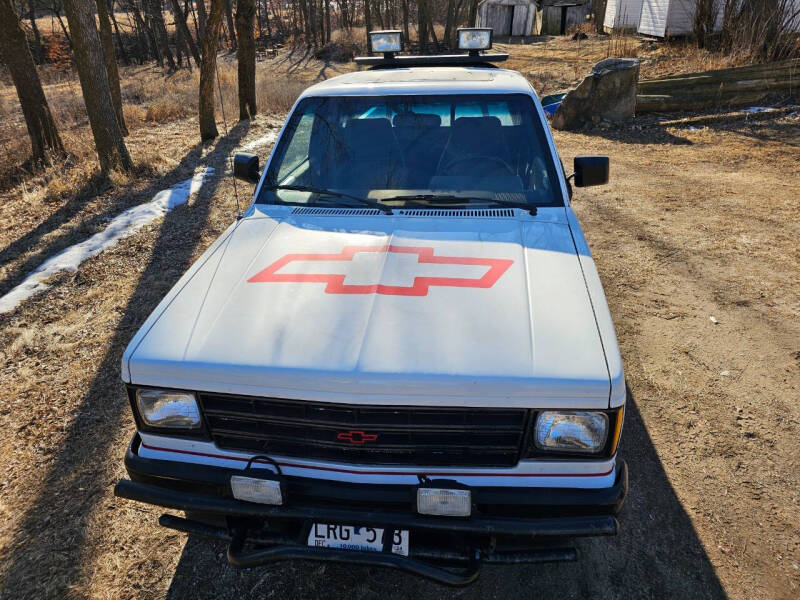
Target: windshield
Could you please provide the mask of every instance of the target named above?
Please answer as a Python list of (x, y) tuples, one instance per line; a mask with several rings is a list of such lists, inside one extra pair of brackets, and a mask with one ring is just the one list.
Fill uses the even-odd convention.
[(489, 204), (493, 201), (538, 206), (562, 206), (563, 201), (555, 167), (544, 130), (532, 99), (524, 94), (348, 97), (307, 98), (297, 106), (277, 147), (257, 202), (324, 203), (349, 206), (364, 198), (400, 205), (436, 204)]

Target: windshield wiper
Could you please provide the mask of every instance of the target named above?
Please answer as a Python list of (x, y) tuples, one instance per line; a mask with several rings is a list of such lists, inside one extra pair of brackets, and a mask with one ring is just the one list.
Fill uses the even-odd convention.
[[(348, 194), (327, 189), (301, 185), (270, 185), (262, 188), (270, 191), (285, 190), (307, 192), (322, 195), (355, 200), (362, 204), (372, 207), (386, 214), (393, 214), (391, 208), (377, 201), (371, 199)], [(286, 204), (292, 204), (294, 203), (284, 202)]]
[(508, 200), (494, 197), (486, 198), (482, 197), (428, 194), (412, 194), (395, 196), (382, 199), (386, 201), (426, 201), (432, 204), (469, 204), (471, 200), (484, 201), (488, 203), (493, 203), (514, 208), (519, 208), (527, 211), (534, 216), (537, 214), (537, 206), (526, 203)]

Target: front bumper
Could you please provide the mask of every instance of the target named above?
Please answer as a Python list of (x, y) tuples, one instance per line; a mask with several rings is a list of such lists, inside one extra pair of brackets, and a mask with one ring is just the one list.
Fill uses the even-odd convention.
[[(131, 480), (122, 480), (115, 486), (115, 496), (187, 512), (187, 520), (167, 514), (159, 520), (163, 526), (229, 541), (228, 560), (236, 566), (247, 567), (293, 558), (347, 562), (394, 567), (452, 585), (464, 585), (476, 579), (482, 563), (535, 562), (576, 559), (577, 553), (568, 540), (574, 536), (616, 535), (618, 514), (629, 488), (626, 462), (618, 461), (616, 481), (612, 487), (599, 489), (471, 487), (474, 509), (470, 518), (420, 516), (413, 510), (415, 486), (345, 483), (298, 477), (286, 477), (287, 503), (278, 507), (234, 500), (230, 490), (230, 475), (242, 474), (242, 470), (143, 458), (138, 455), (139, 437), (136, 433), (124, 459)], [(307, 533), (314, 522), (411, 530), (410, 557), (381, 552), (324, 549), (306, 546)], [(244, 550), (248, 544), (255, 549)]]

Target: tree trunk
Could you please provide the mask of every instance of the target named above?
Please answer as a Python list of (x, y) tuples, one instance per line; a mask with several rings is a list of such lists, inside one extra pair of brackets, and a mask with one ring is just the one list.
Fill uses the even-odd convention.
[(106, 174), (117, 167), (128, 172), (133, 169), (133, 164), (124, 141), (122, 133), (115, 114), (105, 67), (101, 45), (95, 25), (92, 3), (88, 0), (64, 0), (64, 6), (70, 29), (73, 34), (73, 50), (87, 112), (102, 173)]
[(468, 26), (473, 27), (477, 26), (477, 12), (479, 0), (470, 0), (468, 22)]
[(103, 52), (103, 56), (114, 110), (123, 136), (128, 135), (128, 131), (125, 123), (122, 106), (119, 72), (114, 49), (113, 37), (107, 7), (106, 0), (96, 0), (97, 11), (100, 28), (100, 36)]
[(331, 31), (331, 11), (330, 0), (325, 0), (325, 16), (326, 38), (326, 42), (330, 42), (332, 34)]
[(454, 22), (455, 14), (455, 0), (447, 0), (446, 17), (444, 36), (444, 42), (447, 47), (452, 47), (451, 40), (451, 36), (455, 34)]
[(125, 65), (131, 65), (131, 60), (127, 53), (123, 43), (118, 24), (115, 17), (114, 10), (114, 0), (109, 0), (108, 5), (108, 10), (110, 18), (112, 22), (119, 51), (120, 58)]
[(216, 56), (223, 9), (223, 0), (211, 0), (211, 6), (205, 26), (205, 33), (202, 44), (202, 59), (200, 73), (199, 100), (199, 120), (201, 137), (203, 141), (214, 139), (218, 134), (215, 119), (214, 84), (216, 65)]
[(61, 17), (60, 12), (61, 7), (56, 3), (54, 2), (51, 10), (55, 15), (59, 23), (63, 33), (67, 40), (71, 49), (73, 47), (72, 40), (67, 28), (64, 23)]
[(175, 70), (176, 66), (169, 45), (169, 41), (163, 16), (161, 0), (146, 0), (147, 4), (147, 11), (151, 21), (152, 27), (154, 31), (156, 39), (160, 47), (160, 52), (166, 59), (170, 69)]
[[(365, 25), (366, 31), (368, 35), (372, 29), (372, 24), (370, 6), (370, 0), (364, 0)], [(369, 39), (367, 36), (368, 50), (369, 48)]]
[(196, 0), (197, 10), (199, 22), (198, 40), (203, 40), (205, 37), (205, 30), (207, 19), (207, 13), (205, 5), (205, 0)]
[(150, 53), (160, 66), (164, 65), (154, 31), (152, 20), (149, 16), (148, 0), (142, 1), (144, 11), (148, 22), (146, 22), (135, 2), (128, 0), (126, 4), (131, 12), (143, 38), (147, 41), (150, 49)]
[(29, 49), (25, 33), (11, 4), (11, 0), (0, 0), (0, 56), (8, 68), (15, 86), (24, 116), (31, 143), (33, 163), (42, 161), (50, 155), (60, 155), (64, 153), (64, 149), (40, 82), (33, 58)]
[(192, 55), (198, 68), (200, 68), (201, 63), (199, 50), (196, 45), (192, 37), (187, 25), (184, 13), (180, 8), (179, 0), (171, 0), (176, 28), (182, 36)]
[(238, 44), (237, 37), (232, 9), (231, 0), (224, 0), (225, 4), (226, 15), (228, 28), (232, 42), (232, 49), (235, 50)]
[(604, 32), (604, 23), (607, 4), (607, 0), (592, 0), (594, 16), (595, 27), (596, 33), (603, 34)]
[(40, 33), (36, 23), (35, 11), (33, 5), (33, 0), (28, 0), (27, 5), (28, 3), (29, 19), (31, 24), (31, 28), (34, 35), (35, 43), (34, 58), (37, 63), (41, 63), (43, 60), (43, 50)]
[(406, 44), (410, 44), (409, 23), (409, 0), (402, 0), (402, 7), (403, 27), (404, 39)]
[(237, 7), (236, 20), (238, 45), (237, 52), (238, 74), (238, 89), (240, 120), (248, 119), (256, 114), (256, 89), (255, 66), (255, 42), (253, 34), (255, 7), (256, 0), (237, 0)]
[(425, 8), (425, 4), (426, 0), (417, 0), (418, 16), (418, 40), (420, 52), (424, 54), (427, 50), (428, 36), (427, 20)]

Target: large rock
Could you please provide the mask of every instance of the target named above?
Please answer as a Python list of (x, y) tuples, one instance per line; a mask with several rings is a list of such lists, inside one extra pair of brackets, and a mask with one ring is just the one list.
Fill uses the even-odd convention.
[(605, 121), (618, 122), (633, 118), (635, 111), (639, 70), (639, 59), (628, 59), (608, 58), (596, 64), (589, 75), (573, 90), (568, 93), (557, 110), (552, 121), (552, 126), (557, 129), (572, 130), (582, 128), (586, 123)]

